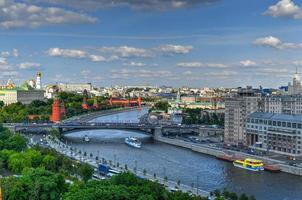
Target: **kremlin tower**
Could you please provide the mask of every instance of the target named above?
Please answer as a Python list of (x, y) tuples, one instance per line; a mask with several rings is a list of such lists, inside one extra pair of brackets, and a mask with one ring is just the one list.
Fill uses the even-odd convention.
[(36, 89), (40, 90), (42, 88), (41, 85), (41, 77), (42, 73), (39, 71), (37, 72), (36, 85)]

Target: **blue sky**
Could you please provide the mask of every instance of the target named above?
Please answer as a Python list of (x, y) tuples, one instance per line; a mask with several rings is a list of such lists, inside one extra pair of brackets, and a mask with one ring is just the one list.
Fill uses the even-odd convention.
[(302, 64), (302, 25), (302, 0), (296, 0), (155, 0), (85, 0), (0, 0), (0, 78), (4, 83), (9, 78), (13, 78), (18, 84), (33, 77), (38, 68), (42, 70), (44, 84), (59, 82), (90, 82), (98, 86), (123, 85), (162, 85), (204, 87), (233, 87), (251, 85), (255, 86), (274, 87), (287, 84), (296, 68), (301, 68)]

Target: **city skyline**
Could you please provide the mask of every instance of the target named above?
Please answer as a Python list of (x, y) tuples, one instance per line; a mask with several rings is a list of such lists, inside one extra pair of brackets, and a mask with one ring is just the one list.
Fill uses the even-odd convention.
[(248, 85), (270, 87), (277, 87), (281, 85), (287, 85), (296, 68), (302, 66), (302, 61), (299, 57), (302, 47), (302, 41), (298, 38), (302, 31), (300, 27), (302, 20), (302, 2), (298, 0), (269, 0), (265, 2), (258, 0), (252, 2), (236, 0), (206, 0), (200, 1), (168, 0), (164, 3), (157, 1), (142, 1), (138, 2), (129, 0), (104, 1), (90, 0), (84, 4), (69, 1), (27, 0), (20, 1), (6, 0), (0, 0), (0, 66), (1, 72), (0, 78), (4, 83), (9, 78), (13, 78), (16, 82), (20, 83), (34, 76), (36, 71), (41, 69), (43, 83), (68, 82), (90, 82), (98, 86), (121, 85), (160, 85), (206, 87), (234, 87)]

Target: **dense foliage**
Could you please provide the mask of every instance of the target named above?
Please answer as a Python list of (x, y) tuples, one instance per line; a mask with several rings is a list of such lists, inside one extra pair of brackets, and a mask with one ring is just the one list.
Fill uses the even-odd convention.
[(184, 114), (183, 123), (188, 124), (196, 124), (215, 125), (219, 125), (223, 126), (224, 124), (224, 114), (220, 113), (212, 113), (204, 112), (203, 109), (198, 108), (194, 109), (191, 109), (187, 108), (183, 110)]
[(86, 184), (77, 184), (71, 187), (69, 192), (65, 194), (63, 199), (70, 200), (89, 200), (93, 199), (104, 200), (205, 200), (206, 198), (191, 196), (187, 194), (180, 192), (173, 193), (166, 191), (165, 187), (156, 182), (153, 182), (146, 180), (138, 178), (134, 175), (129, 173), (124, 173), (114, 177), (110, 180), (102, 181), (91, 181)]
[(159, 110), (163, 111), (168, 112), (169, 104), (167, 101), (159, 101), (157, 102), (153, 105), (152, 110)]

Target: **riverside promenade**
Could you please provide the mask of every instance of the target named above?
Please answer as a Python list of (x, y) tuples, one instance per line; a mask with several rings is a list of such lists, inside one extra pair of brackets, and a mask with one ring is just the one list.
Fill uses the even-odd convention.
[(283, 172), (295, 175), (302, 176), (302, 168), (298, 167), (292, 166), (287, 165), (285, 161), (282, 161), (263, 156), (258, 156), (245, 153), (231, 150), (228, 150), (203, 144), (198, 144), (192, 143), (177, 139), (172, 139), (160, 136), (153, 138), (157, 141), (168, 144), (188, 149), (192, 150), (192, 151), (212, 156), (216, 157), (223, 156), (231, 156), (229, 155), (239, 158), (251, 158), (263, 160), (265, 164), (273, 165), (277, 165), (280, 169), (282, 173)]
[[(210, 196), (210, 192), (204, 190), (198, 189), (198, 185), (194, 185), (190, 186), (182, 184), (182, 183), (169, 180), (169, 177), (158, 177), (158, 176), (153, 174), (153, 175), (149, 174), (146, 172), (135, 169), (128, 169), (130, 168), (125, 169), (125, 167), (121, 167), (124, 165), (119, 164), (119, 167), (115, 166), (112, 166), (111, 168), (118, 171), (123, 172), (129, 171), (137, 175), (138, 177), (145, 178), (151, 181), (157, 182), (165, 186), (167, 190), (173, 191), (177, 191), (178, 190), (192, 194), (201, 196), (206, 197)], [(71, 146), (65, 144), (61, 141), (56, 138), (50, 137), (52, 136), (47, 136), (45, 139), (50, 148), (51, 148), (57, 151), (57, 152), (77, 161), (89, 164), (90, 165), (95, 168), (97, 168), (99, 163), (100, 163), (100, 159), (97, 160), (90, 156), (83, 153), (76, 152)]]

